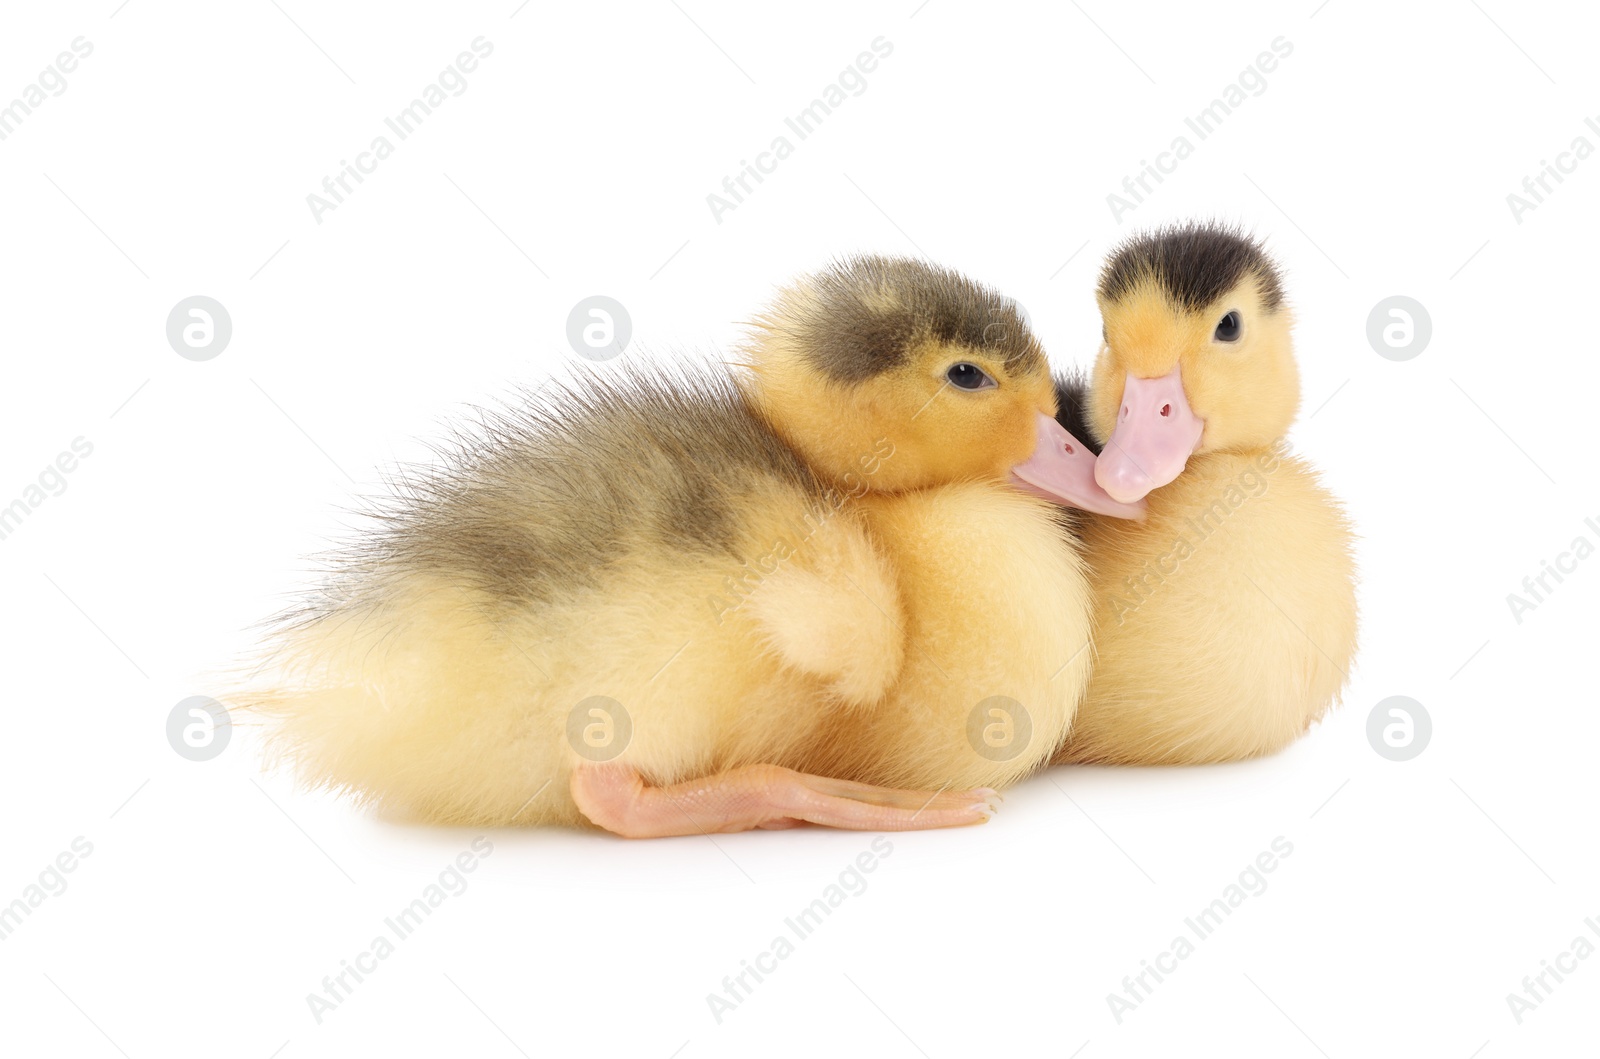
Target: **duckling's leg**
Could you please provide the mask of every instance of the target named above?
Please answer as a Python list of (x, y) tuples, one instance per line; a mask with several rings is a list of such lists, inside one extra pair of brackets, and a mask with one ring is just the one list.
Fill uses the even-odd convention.
[(572, 773), (571, 794), (579, 809), (595, 824), (624, 837), (641, 838), (736, 832), (758, 828), (783, 829), (804, 822), (851, 830), (898, 831), (966, 826), (986, 822), (994, 812), (994, 790), (927, 792), (889, 789), (811, 775), (772, 765), (746, 766), (697, 780), (661, 787), (649, 787), (635, 768), (621, 764), (580, 765)]

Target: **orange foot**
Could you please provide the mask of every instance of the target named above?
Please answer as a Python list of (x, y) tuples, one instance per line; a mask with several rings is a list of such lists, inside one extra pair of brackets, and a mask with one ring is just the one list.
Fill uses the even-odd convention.
[(997, 794), (991, 789), (930, 792), (899, 790), (805, 774), (777, 766), (755, 765), (665, 787), (650, 787), (632, 766), (611, 763), (579, 766), (572, 774), (570, 789), (576, 805), (593, 824), (626, 838), (646, 838), (787, 828), (806, 823), (851, 830), (900, 831), (967, 826), (986, 822), (994, 813)]

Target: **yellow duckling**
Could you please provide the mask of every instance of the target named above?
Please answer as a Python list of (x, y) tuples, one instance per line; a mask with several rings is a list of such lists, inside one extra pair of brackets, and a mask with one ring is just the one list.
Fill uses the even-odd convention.
[(1065, 732), (1087, 676), (1088, 595), (1080, 564), (1053, 508), (1009, 484), (1013, 470), (1035, 491), (1126, 513), (1093, 484), (1093, 455), (1054, 423), (1055, 395), (1041, 351), (1010, 302), (954, 274), (915, 263), (866, 257), (795, 285), (759, 325), (745, 377), (715, 365), (678, 375), (639, 372), (626, 384), (587, 383), (558, 399), (559, 412), (507, 411), (433, 469), (411, 475), (368, 540), (341, 558), (328, 589), (281, 629), (270, 658), (275, 688), (240, 697), (272, 718), (268, 746), (313, 785), (339, 789), (406, 818), (478, 825), (585, 822), (634, 837), (792, 826), (799, 822), (880, 830), (969, 825), (989, 818), (993, 790), (1048, 760)]
[(1058, 761), (1139, 764), (1225, 761), (1275, 752), (1300, 735), (1339, 698), (1355, 646), (1357, 621), (1350, 527), (1338, 504), (1305, 462), (1287, 454), (1282, 441), (1300, 404), (1299, 380), (1290, 338), (1292, 319), (1276, 268), (1256, 242), (1228, 228), (1193, 223), (1135, 237), (1117, 250), (1102, 271), (1098, 294), (1104, 325), (1103, 341), (1086, 395), (1064, 384), (1060, 404), (1063, 424), (1083, 423), (1103, 445), (1096, 476), (1111, 496), (1128, 503), (1148, 496), (1147, 517), (1138, 522), (1089, 516), (1081, 535), (1097, 604), (1095, 666), (1085, 700)]

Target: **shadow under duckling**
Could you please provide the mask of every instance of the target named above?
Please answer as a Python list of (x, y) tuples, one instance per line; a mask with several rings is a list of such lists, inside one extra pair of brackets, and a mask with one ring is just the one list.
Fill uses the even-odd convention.
[[(556, 397), (556, 412), (528, 407), (490, 417), (435, 467), (409, 475), (367, 539), (337, 559), (326, 590), (279, 628), (264, 666), (274, 681), (235, 700), (268, 716), (267, 747), (311, 785), (345, 791), (396, 816), (456, 824), (585, 823), (639, 837), (792, 826), (800, 822), (879, 830), (958, 826), (987, 820), (994, 790), (1047, 760), (1065, 732), (1087, 676), (1088, 595), (1081, 565), (1051, 506), (1012, 487), (1013, 470), (1056, 498), (1128, 512), (1093, 484), (1093, 455), (1056, 426), (1053, 388), (1041, 351), (1010, 302), (955, 274), (913, 262), (865, 257), (795, 285), (759, 326), (745, 377), (713, 365), (680, 374), (636, 371), (624, 384), (589, 381)], [(968, 737), (971, 710), (996, 695), (1022, 704), (1032, 731), (1015, 753), (984, 754)]]
[(1305, 462), (1288, 454), (1283, 441), (1301, 399), (1291, 340), (1292, 318), (1277, 269), (1256, 241), (1220, 225), (1188, 224), (1134, 237), (1114, 252), (1101, 273), (1098, 296), (1104, 324), (1103, 342), (1088, 387), (1064, 380), (1059, 386), (1058, 418), (1102, 443), (1096, 478), (1114, 498), (1129, 502), (1149, 496), (1142, 522), (1086, 516), (1080, 533), (1096, 603), (1096, 661), (1085, 698), (1057, 763), (1177, 764), (1227, 761), (1276, 752), (1303, 733), (1339, 698), (1356, 645), (1357, 616), (1350, 526), (1341, 508)]

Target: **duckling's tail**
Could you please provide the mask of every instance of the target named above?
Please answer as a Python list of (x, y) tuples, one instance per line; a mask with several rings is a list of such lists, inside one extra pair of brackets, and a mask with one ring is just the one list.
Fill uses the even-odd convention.
[(577, 822), (566, 789), (566, 764), (556, 757), (559, 739), (545, 733), (549, 712), (539, 710), (541, 684), (537, 665), (491, 616), (486, 600), (458, 587), (414, 583), (380, 603), (352, 604), (282, 628), (255, 669), (226, 700), (238, 721), (259, 720), (268, 764), (291, 766), (305, 787), (343, 792), (388, 814), (429, 822), (482, 825)]

